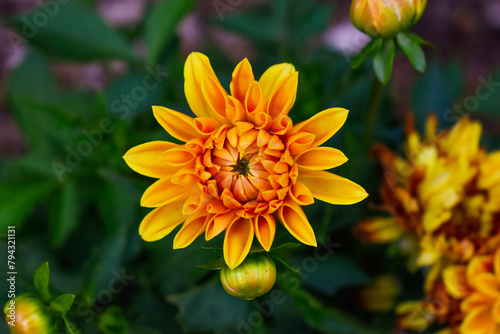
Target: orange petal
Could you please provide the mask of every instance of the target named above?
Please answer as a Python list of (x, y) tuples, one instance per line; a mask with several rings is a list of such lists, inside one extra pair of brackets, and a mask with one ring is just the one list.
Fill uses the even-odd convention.
[(274, 65), (267, 69), (261, 77), (259, 81), (259, 84), (261, 87), (266, 101), (269, 101), (272, 95), (281, 82), (286, 76), (291, 74), (295, 72), (295, 69), (293, 65), (288, 63), (283, 63), (281, 64)]
[(465, 317), (460, 327), (460, 333), (475, 334), (489, 334), (489, 330), (495, 327), (496, 323), (491, 313), (491, 307), (485, 306), (476, 308), (469, 312)]
[(305, 214), (300, 206), (290, 199), (286, 199), (283, 203), (281, 207), (277, 210), (278, 217), (281, 222), (285, 227), (296, 239), (305, 244), (310, 245), (316, 247), (317, 244), (314, 232)]
[(185, 85), (184, 84), (186, 98), (194, 114), (200, 117), (206, 117), (217, 118), (212, 112), (212, 108), (202, 92), (202, 82), (207, 76), (211, 77), (216, 84), (221, 87), (220, 83), (215, 74), (210, 64), (209, 58), (199, 52), (193, 52), (187, 58), (184, 69)]
[(245, 98), (244, 106), (247, 113), (247, 117), (251, 118), (252, 115), (256, 115), (258, 112), (265, 111), (266, 104), (262, 90), (258, 83), (254, 82), (250, 87)]
[(305, 151), (310, 148), (315, 141), (316, 138), (314, 134), (309, 133), (305, 132), (302, 132), (289, 135), (286, 140), (286, 145), (289, 151), (292, 156), (297, 156), (301, 154)]
[(184, 166), (195, 160), (195, 156), (192, 151), (182, 146), (180, 147), (175, 147), (170, 149), (166, 151), (162, 154), (161, 159), (164, 163), (170, 166)]
[(272, 245), (274, 238), (275, 234), (276, 226), (275, 218), (273, 214), (262, 214), (264, 215), (259, 215), (254, 218), (254, 224), (255, 234), (258, 240), (262, 246), (266, 251), (269, 251)]
[(450, 295), (456, 298), (463, 298), (469, 295), (470, 291), (466, 281), (466, 266), (460, 265), (447, 267), (443, 272), (443, 279), (446, 289)]
[(298, 81), (298, 72), (293, 72), (285, 77), (279, 84), (274, 91), (271, 96), (268, 103), (267, 109), (268, 113), (273, 119), (280, 115), (287, 115), (292, 107), (295, 101), (297, 89)]
[(494, 255), (494, 260), (493, 265), (495, 273), (497, 278), (500, 278), (500, 249), (497, 249), (497, 250)]
[(202, 80), (202, 92), (211, 110), (211, 114), (215, 116), (217, 120), (223, 123), (227, 123), (227, 120), (225, 110), (225, 102), (228, 95), (224, 89), (217, 80), (212, 77), (208, 76)]
[(203, 136), (207, 136), (211, 134), (218, 128), (218, 124), (217, 123), (214, 119), (205, 117), (194, 118), (194, 125), (199, 134)]
[(476, 289), (486, 295), (491, 296), (496, 298), (500, 298), (500, 283), (492, 273), (488, 273), (484, 272), (485, 273), (479, 273), (475, 276), (474, 281), (471, 285), (473, 284)]
[(241, 102), (233, 97), (228, 95), (226, 98), (226, 115), (227, 119), (231, 121), (234, 125), (237, 122), (242, 121), (246, 121), (247, 119), (246, 112), (243, 106), (244, 101), (242, 102)]
[(152, 108), (155, 117), (161, 126), (171, 135), (175, 138), (185, 142), (200, 136), (194, 125), (194, 119), (191, 117), (176, 111), (163, 107), (157, 106), (153, 106)]
[(193, 215), (188, 218), (184, 223), (182, 227), (176, 235), (174, 239), (173, 246), (174, 249), (179, 249), (184, 248), (191, 244), (195, 239), (205, 231), (210, 216), (204, 215)]
[(326, 147), (315, 147), (317, 148), (310, 149), (306, 151), (296, 158), (296, 162), (299, 167), (303, 170), (321, 170), (330, 169), (341, 165), (347, 161), (347, 158), (341, 151), (334, 148)]
[(224, 258), (226, 263), (230, 269), (233, 269), (243, 262), (250, 250), (254, 235), (253, 225), (250, 219), (240, 218), (231, 224), (227, 230), (226, 230), (223, 248)]
[(341, 108), (333, 108), (322, 111), (309, 119), (294, 126), (290, 134), (294, 134), (300, 132), (305, 132), (313, 134), (316, 136), (315, 140), (311, 147), (315, 147), (320, 145), (327, 141), (331, 137), (340, 129), (347, 119), (348, 110)]
[(213, 238), (218, 235), (232, 224), (238, 218), (233, 210), (224, 213), (216, 215), (209, 221), (206, 229), (206, 233), (205, 237), (207, 241)]
[(467, 297), (462, 301), (460, 305), (460, 309), (464, 312), (467, 313), (476, 308), (486, 305), (490, 305), (494, 303), (495, 299), (492, 297), (482, 294), (483, 293), (474, 292)]
[(179, 168), (165, 165), (161, 160), (161, 156), (165, 151), (177, 146), (177, 144), (159, 141), (154, 141), (146, 143), (134, 147), (127, 151), (123, 157), (128, 166), (135, 171), (143, 175), (158, 178), (166, 177), (175, 173)]
[(309, 205), (314, 203), (314, 199), (312, 194), (310, 190), (301, 182), (297, 182), (296, 184), (292, 185), (289, 192), (290, 196), (295, 202), (301, 206), (304, 206)]
[(488, 256), (475, 256), (469, 263), (467, 269), (467, 280), (472, 287), (476, 287), (475, 283), (477, 275), (484, 272), (491, 272), (493, 269), (492, 257)]
[(231, 95), (244, 105), (246, 95), (248, 90), (255, 80), (251, 66), (247, 58), (245, 58), (238, 64), (233, 72), (232, 76), (232, 80), (230, 84)]
[[(162, 206), (180, 199), (186, 199), (194, 193), (197, 189), (195, 185), (180, 186), (172, 183), (170, 178), (163, 178), (158, 180), (146, 189), (141, 199), (141, 206), (148, 207), (157, 207)], [(182, 206), (180, 209), (182, 213)]]
[(345, 205), (357, 203), (367, 197), (368, 195), (362, 187), (355, 183), (347, 179), (331, 173), (323, 171), (314, 171), (309, 172), (300, 172), (298, 180), (303, 183), (310, 189), (313, 196), (318, 199), (333, 204)]
[(139, 228), (139, 233), (145, 241), (155, 241), (160, 239), (170, 233), (173, 229), (184, 221), (185, 217), (182, 213), (182, 201), (176, 201), (157, 208), (151, 211), (142, 221)]

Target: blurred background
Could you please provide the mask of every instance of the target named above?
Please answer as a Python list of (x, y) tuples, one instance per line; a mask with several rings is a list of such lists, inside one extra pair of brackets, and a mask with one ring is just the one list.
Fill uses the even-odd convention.
[[(398, 301), (422, 297), (422, 273), (407, 273), (405, 258), (389, 247), (363, 244), (352, 236), (352, 225), (373, 214), (379, 202), (378, 190), (383, 176), (376, 163), (370, 159), (370, 146), (379, 141), (402, 153), (406, 112), (413, 112), (419, 128), (430, 113), (437, 113), (440, 129), (450, 128), (462, 115), (483, 121), (484, 127), (483, 145), (489, 149), (500, 148), (500, 0), (444, 0), (430, 2), (421, 21), (412, 30), (435, 45), (425, 47), (429, 68), (424, 75), (413, 70), (401, 52), (396, 55), (392, 80), (383, 92), (380, 115), (373, 137), (365, 133), (367, 103), (373, 76), (370, 62), (353, 71), (348, 62), (370, 39), (354, 29), (349, 20), (350, 1), (172, 0), (158, 1), (136, 0), (0, 0), (0, 257), (7, 259), (7, 226), (16, 226), (17, 292), (34, 291), (32, 276), (39, 264), (49, 261), (53, 291), (77, 295), (69, 317), (83, 333), (274, 333), (395, 333), (396, 318), (392, 309)], [(341, 149), (350, 160), (334, 172), (361, 184), (371, 196), (355, 206), (341, 207), (318, 202), (305, 209), (321, 245), (317, 250), (304, 246), (280, 251), (287, 263), (302, 271), (302, 277), (279, 263), (279, 279), (274, 291), (250, 303), (230, 296), (221, 288), (217, 272), (196, 267), (216, 258), (213, 251), (200, 248), (207, 243), (200, 239), (185, 250), (172, 250), (172, 235), (152, 244), (140, 240), (137, 227), (147, 211), (139, 206), (141, 194), (153, 180), (133, 173), (120, 157), (130, 148), (150, 140), (172, 140), (151, 115), (151, 105), (160, 105), (191, 114), (183, 92), (183, 67), (186, 56), (194, 50), (207, 54), (222, 84), (228, 88), (234, 66), (247, 56), (258, 78), (270, 65), (290, 61), (300, 73), (297, 100), (290, 114), (295, 123), (305, 119), (326, 108), (338, 106), (351, 110), (347, 123), (326, 145)], [(283, 228), (278, 228), (275, 246), (294, 240)], [(7, 281), (0, 279), (0, 303), (7, 301)], [(2, 264), (1, 277), (7, 278), (7, 268)], [(6, 324), (2, 323), (0, 333), (9, 333)], [(210, 244), (222, 245), (220, 238)]]

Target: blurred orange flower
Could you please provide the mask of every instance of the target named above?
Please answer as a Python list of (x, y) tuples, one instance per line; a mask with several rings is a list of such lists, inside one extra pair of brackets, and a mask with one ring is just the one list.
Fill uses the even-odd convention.
[(301, 207), (313, 203), (315, 198), (333, 204), (352, 204), (363, 200), (367, 195), (363, 188), (353, 182), (324, 170), (336, 167), (348, 161), (343, 153), (333, 148), (320, 146), (338, 131), (346, 120), (347, 110), (340, 108), (328, 109), (295, 126), (288, 114), (295, 101), (298, 81), (298, 74), (293, 65), (284, 63), (272, 66), (256, 81), (249, 62), (245, 59), (239, 63), (233, 72), (229, 95), (219, 82), (206, 55), (192, 52), (187, 59), (184, 70), (186, 98), (196, 118), (162, 107), (152, 107), (156, 119), (171, 136), (185, 143), (181, 145), (169, 142), (149, 142), (130, 149), (124, 156), (125, 161), (136, 172), (159, 179), (145, 191), (141, 201), (142, 206), (156, 208), (142, 220), (139, 232), (145, 241), (154, 241), (162, 238), (183, 223), (174, 240), (174, 249), (186, 247), (203, 232), (207, 241), (225, 231), (223, 252), (226, 263), (232, 270), (247, 257), (255, 235), (265, 250), (270, 250), (275, 234), (275, 216), (296, 239), (305, 244), (316, 246), (315, 234)]
[[(421, 328), (435, 320), (449, 326), (448, 330), (454, 333), (474, 320), (471, 314), (483, 317), (487, 313), (483, 308), (479, 315), (463, 305), (473, 305), (477, 313), (476, 299), (467, 297), (478, 286), (477, 279), (470, 276), (471, 266), (498, 249), (500, 244), (500, 152), (488, 153), (479, 146), (482, 128), (481, 124), (468, 118), (461, 119), (451, 130), (438, 133), (436, 117), (431, 116), (427, 122), (425, 137), (421, 137), (414, 128), (412, 118), (407, 123), (406, 157), (400, 157), (384, 146), (375, 146), (374, 152), (384, 169), (384, 178), (382, 190), (383, 208), (390, 213), (391, 217), (374, 217), (358, 224), (353, 232), (363, 241), (380, 243), (397, 242), (401, 245), (401, 251), (410, 256), (410, 269), (430, 265), (423, 288), (427, 298), (415, 309), (424, 308), (422, 321), (416, 321)], [(405, 311), (400, 322), (400, 326), (411, 329), (409, 318), (419, 318), (414, 311)], [(477, 331), (462, 330), (462, 333), (484, 333)]]

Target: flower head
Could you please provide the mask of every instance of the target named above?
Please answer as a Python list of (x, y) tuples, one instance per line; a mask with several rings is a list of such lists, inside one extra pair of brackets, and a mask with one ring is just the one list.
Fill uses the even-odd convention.
[(191, 53), (184, 68), (186, 98), (196, 118), (163, 107), (153, 106), (154, 116), (167, 132), (185, 144), (158, 141), (142, 144), (131, 149), (123, 156), (128, 165), (139, 173), (160, 179), (146, 190), (141, 200), (141, 206), (156, 208), (142, 220), (139, 232), (145, 241), (154, 241), (162, 238), (183, 223), (174, 240), (174, 248), (186, 247), (203, 232), (207, 241), (225, 231), (223, 252), (226, 263), (231, 269), (237, 266), (246, 258), (255, 235), (265, 250), (269, 250), (273, 242), (276, 226), (276, 217), (292, 235), (304, 244), (316, 246), (314, 231), (300, 206), (313, 204), (315, 198), (334, 204), (352, 204), (360, 201), (368, 195), (359, 185), (324, 170), (339, 166), (348, 159), (337, 149), (320, 146), (338, 131), (346, 120), (347, 110), (339, 108), (328, 109), (295, 126), (288, 114), (294, 103), (299, 75), (291, 64), (272, 65), (256, 82), (249, 62), (245, 59), (238, 64), (233, 73), (229, 95), (215, 75), (207, 57), (199, 53)]
[(417, 23), (423, 14), (426, 6), (427, 0), (353, 0), (351, 6), (350, 17), (354, 26), (361, 31), (373, 37), (394, 37), (397, 33), (405, 30)]
[[(391, 217), (372, 218), (357, 225), (355, 232), (361, 239), (372, 242), (387, 242), (398, 241), (412, 250), (405, 250), (414, 261), (413, 266), (430, 266), (426, 276), (424, 291), (430, 302), (421, 302), (420, 308), (425, 309), (426, 319), (433, 319), (449, 326), (449, 330), (455, 333), (462, 322), (469, 323), (470, 315), (465, 316), (464, 305), (473, 288), (479, 286), (469, 273), (482, 258), (500, 248), (500, 156), (498, 152), (488, 154), (479, 145), (482, 127), (479, 122), (464, 117), (449, 131), (437, 132), (437, 119), (431, 116), (427, 122), (426, 132), (423, 137), (415, 131), (411, 117), (407, 125), (406, 157), (399, 157), (386, 147), (377, 146), (374, 150), (384, 169), (384, 181), (382, 189), (383, 207), (390, 213)], [(406, 317), (402, 317), (401, 326), (411, 327)], [(447, 303), (433, 303), (444, 299)], [(402, 312), (413, 316), (413, 312)], [(433, 316), (427, 318), (427, 312)], [(473, 333), (467, 330), (462, 333)]]

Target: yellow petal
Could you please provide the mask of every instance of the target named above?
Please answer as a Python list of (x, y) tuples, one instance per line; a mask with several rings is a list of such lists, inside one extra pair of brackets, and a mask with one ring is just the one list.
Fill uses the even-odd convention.
[(326, 147), (317, 147), (306, 151), (296, 158), (296, 164), (303, 170), (323, 170), (333, 168), (341, 165), (347, 161), (347, 158), (341, 151), (334, 148)]
[(310, 245), (316, 247), (317, 245), (316, 238), (313, 230), (305, 214), (300, 206), (293, 201), (289, 199), (285, 199), (282, 206), (277, 210), (278, 217), (281, 222), (285, 227), (296, 239), (305, 244)]
[(185, 147), (181, 146), (182, 147), (176, 147), (169, 149), (162, 154), (161, 159), (164, 163), (170, 166), (183, 166), (188, 164), (196, 159), (194, 155), (190, 150)]
[(230, 84), (231, 95), (241, 103), (244, 104), (246, 95), (248, 90), (255, 80), (251, 66), (247, 58), (245, 58), (238, 64), (233, 72), (232, 76), (232, 80)]
[(366, 242), (377, 243), (387, 243), (392, 242), (400, 238), (403, 232), (402, 228), (397, 224), (394, 218), (380, 217), (373, 217), (375, 218), (370, 218), (359, 223), (355, 226), (353, 234), (362, 241)]
[(177, 201), (157, 208), (151, 211), (142, 221), (139, 228), (139, 233), (145, 241), (155, 241), (160, 239), (170, 233), (173, 229), (184, 221), (185, 217), (182, 213), (182, 201)]
[(159, 178), (170, 176), (174, 174), (179, 168), (165, 165), (161, 160), (161, 156), (165, 151), (178, 146), (177, 144), (159, 141), (154, 141), (146, 143), (134, 147), (127, 151), (123, 158), (129, 167), (140, 174), (152, 177)]
[(269, 100), (267, 110), (268, 114), (274, 119), (280, 115), (287, 115), (292, 107), (295, 101), (297, 89), (298, 81), (298, 72), (293, 72), (285, 77), (280, 83), (272, 94)]
[(201, 215), (193, 215), (188, 218), (184, 223), (182, 227), (176, 235), (174, 239), (173, 246), (174, 249), (179, 249), (184, 248), (191, 244), (195, 239), (205, 231), (210, 216), (203, 214)]
[(210, 64), (208, 57), (198, 52), (193, 52), (187, 58), (184, 69), (185, 85), (185, 94), (192, 111), (199, 117), (207, 117), (216, 118), (209, 103), (206, 99), (202, 91), (202, 82), (207, 76), (211, 77), (216, 84), (222, 89), (222, 87), (213, 70)]
[(280, 64), (274, 65), (267, 69), (261, 77), (259, 81), (259, 84), (261, 87), (266, 101), (269, 101), (272, 95), (283, 79), (288, 75), (295, 72), (295, 69), (293, 65), (288, 63), (284, 63)]
[(159, 123), (169, 134), (175, 138), (185, 142), (200, 136), (194, 125), (194, 119), (191, 117), (173, 110), (164, 107), (158, 106), (153, 106), (152, 108), (155, 117)]
[(243, 262), (250, 250), (254, 235), (253, 225), (250, 219), (240, 218), (231, 224), (226, 231), (223, 248), (224, 258), (226, 263), (230, 269), (233, 269)]
[(321, 145), (334, 135), (343, 125), (347, 118), (348, 110), (341, 108), (332, 108), (323, 111), (315, 115), (309, 119), (295, 125), (290, 133), (291, 134), (302, 132), (310, 133), (315, 135), (315, 140), (311, 145), (311, 147), (315, 147)]
[(443, 279), (446, 289), (450, 294), (452, 296), (456, 298), (463, 298), (467, 296), (470, 292), (466, 280), (466, 266), (460, 265), (450, 266), (446, 268), (443, 272)]
[[(190, 196), (192, 196), (197, 189), (195, 185), (180, 186), (172, 183), (170, 178), (163, 178), (158, 180), (146, 189), (141, 199), (141, 206), (148, 207), (157, 207), (162, 206), (175, 201), (182, 199), (186, 199)], [(182, 212), (182, 206), (178, 209)]]
[(311, 191), (314, 198), (333, 204), (347, 205), (357, 203), (365, 199), (368, 195), (362, 187), (355, 183), (347, 179), (331, 173), (323, 171), (314, 171), (309, 172), (300, 172), (298, 180), (305, 184)]
[(255, 234), (260, 243), (265, 250), (269, 251), (272, 245), (274, 239), (276, 226), (275, 219), (273, 214), (264, 214), (258, 216), (254, 218), (254, 224)]
[(202, 84), (202, 93), (210, 108), (212, 116), (215, 116), (215, 119), (223, 123), (227, 123), (226, 115), (225, 110), (225, 100), (228, 95), (224, 89), (217, 80), (209, 76), (208, 76), (203, 79)]

